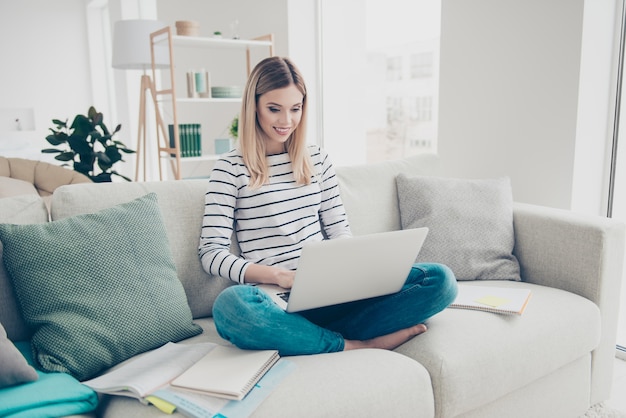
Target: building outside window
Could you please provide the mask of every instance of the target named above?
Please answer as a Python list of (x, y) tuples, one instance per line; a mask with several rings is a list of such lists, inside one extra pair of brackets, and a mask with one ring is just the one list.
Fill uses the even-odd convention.
[[(394, 159), (422, 153), (437, 153), (437, 142), (438, 66), (440, 27), (440, 1), (395, 2), (391, 7), (389, 1), (377, 0), (367, 0), (367, 57), (368, 69), (367, 90), (370, 94), (367, 124), (367, 162), (373, 162)], [(402, 25), (397, 17), (402, 15), (423, 16), (431, 16), (427, 24)], [(384, 109), (379, 103), (385, 103)]]

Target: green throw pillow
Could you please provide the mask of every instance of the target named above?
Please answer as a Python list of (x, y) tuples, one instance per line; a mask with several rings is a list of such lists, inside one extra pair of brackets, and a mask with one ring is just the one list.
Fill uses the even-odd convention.
[(44, 224), (20, 225), (0, 224), (0, 238), (4, 247), (4, 262), (12, 281), (25, 321), (35, 330), (31, 342), (35, 358), (43, 370), (69, 373), (79, 380), (85, 380), (126, 359), (171, 341), (178, 341), (201, 333), (201, 328), (192, 322), (192, 317), (182, 285), (178, 280), (156, 195), (152, 193), (138, 199), (92, 214), (84, 214)]

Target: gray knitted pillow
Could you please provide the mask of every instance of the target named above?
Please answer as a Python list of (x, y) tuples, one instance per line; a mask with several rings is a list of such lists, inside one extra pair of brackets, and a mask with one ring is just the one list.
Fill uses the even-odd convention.
[(16, 385), (22, 383), (34, 381), (39, 378), (35, 369), (29, 365), (24, 357), (8, 338), (2, 325), (0, 322), (0, 388)]
[(421, 262), (436, 262), (448, 265), (456, 275), (457, 280), (521, 280), (518, 259), (513, 255), (514, 239), (511, 186), (509, 178), (475, 180), (429, 177), (408, 177), (402, 174), (396, 178), (399, 200), (402, 229), (429, 226), (429, 234), (417, 259)]
[(45, 371), (69, 373), (79, 380), (85, 380), (114, 365), (137, 354), (157, 347), (170, 341), (177, 341), (199, 334), (202, 328), (194, 324), (182, 285), (178, 280), (155, 193), (93, 214), (84, 214), (44, 224), (18, 225), (0, 224), (0, 239), (4, 246), (4, 262), (11, 278), (25, 321), (35, 331), (31, 341), (35, 358)]

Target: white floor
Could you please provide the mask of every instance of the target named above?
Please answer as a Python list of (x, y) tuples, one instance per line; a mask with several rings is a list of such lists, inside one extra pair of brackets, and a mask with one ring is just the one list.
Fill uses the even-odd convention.
[(626, 415), (626, 361), (616, 358), (615, 361), (612, 391), (612, 395), (610, 400), (606, 402), (607, 406), (619, 411), (620, 411)]

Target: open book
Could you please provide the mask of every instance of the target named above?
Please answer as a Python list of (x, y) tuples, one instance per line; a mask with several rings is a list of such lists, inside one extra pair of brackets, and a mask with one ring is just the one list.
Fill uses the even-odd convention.
[[(248, 354), (265, 352), (239, 350), (235, 347), (226, 347), (211, 343), (179, 344), (170, 342), (159, 348), (141, 355), (122, 364), (111, 371), (93, 379), (81, 382), (100, 393), (133, 397), (145, 404), (152, 404), (163, 411), (170, 413), (177, 409), (185, 415), (195, 417), (210, 417), (223, 410), (234, 411), (236, 416), (248, 416), (264, 400), (286, 375), (294, 370), (293, 364), (282, 359), (275, 367), (271, 367), (280, 359), (275, 351), (270, 364), (256, 363), (262, 368), (253, 372), (254, 368), (242, 368), (239, 362), (249, 362)], [(242, 376), (255, 383), (243, 389), (251, 394), (242, 401), (235, 401), (207, 394), (201, 395), (175, 388), (170, 383), (198, 362), (204, 360), (203, 364), (212, 360), (219, 362), (227, 362), (220, 366), (221, 371), (214, 369), (204, 370), (203, 380), (219, 379), (218, 373), (223, 373)], [(204, 357), (215, 351), (213, 356)], [(217, 386), (222, 389), (229, 386)]]
[(217, 345), (212, 343), (186, 344), (167, 343), (159, 348), (148, 352), (126, 362), (109, 372), (93, 379), (81, 382), (97, 392), (109, 394), (134, 397), (141, 400), (158, 389), (166, 385), (190, 367), (207, 353), (214, 349)]
[(527, 288), (520, 288), (474, 285), (468, 285), (460, 283), (458, 286), (458, 294), (455, 300), (449, 307), (454, 308), (468, 309), (485, 311), (502, 314), (511, 314), (522, 315), (528, 303), (531, 296), (531, 290)]

